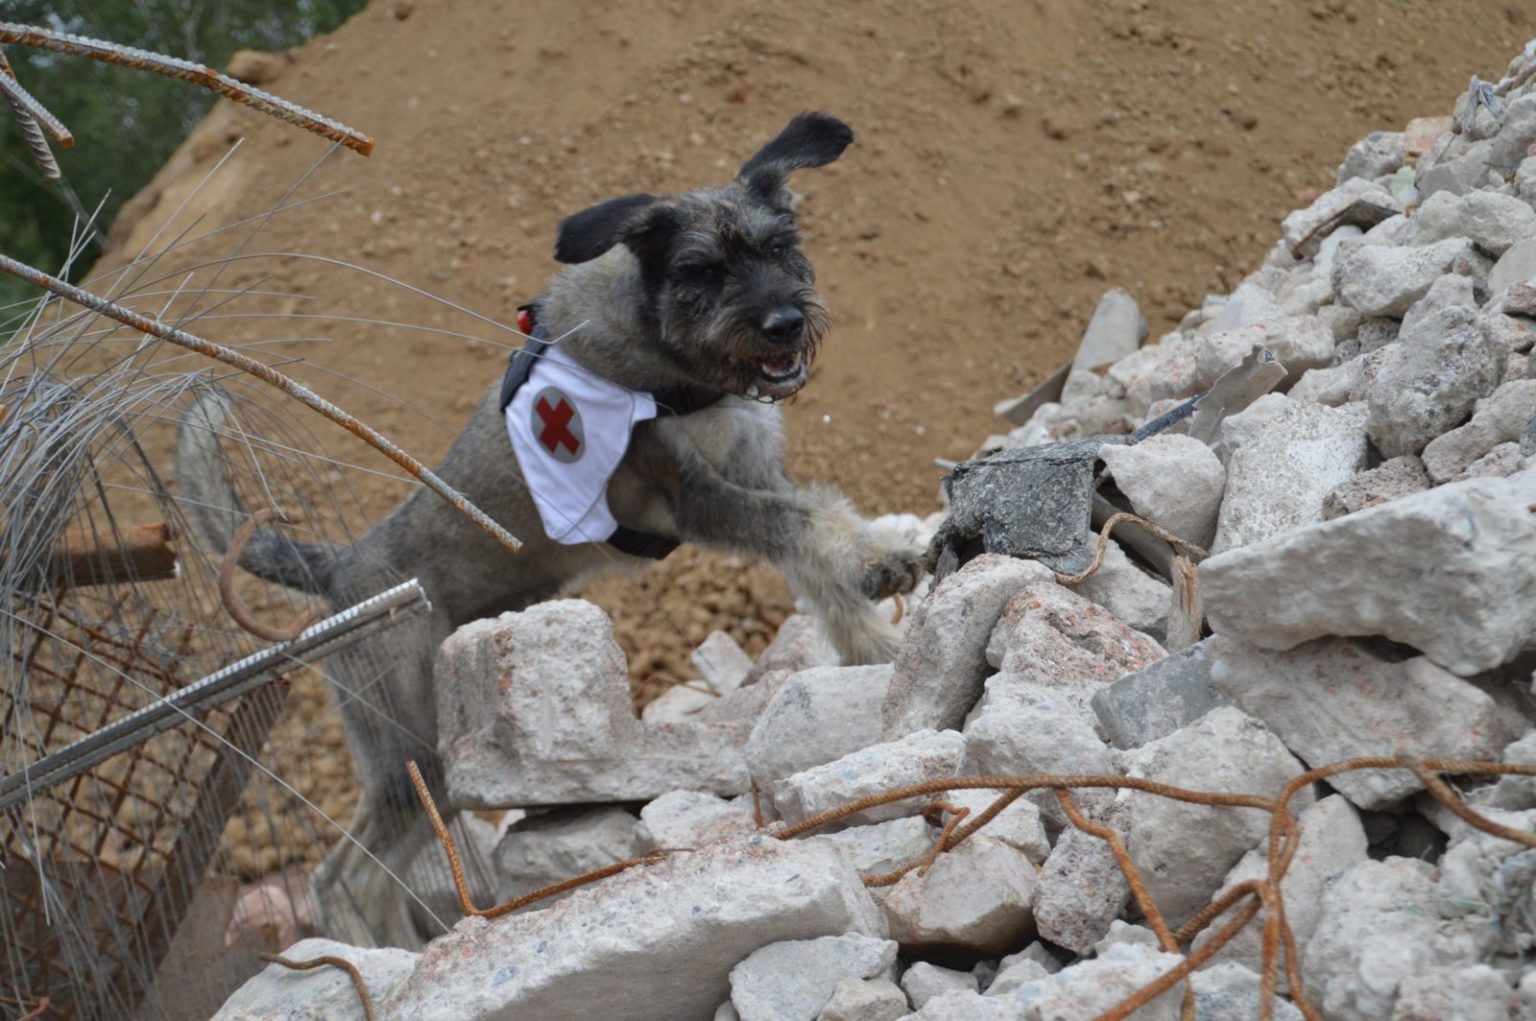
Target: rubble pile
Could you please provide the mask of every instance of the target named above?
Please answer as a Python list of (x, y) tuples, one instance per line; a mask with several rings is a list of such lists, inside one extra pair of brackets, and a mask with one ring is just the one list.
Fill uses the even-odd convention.
[[(1536, 763), (1536, 365), (1536, 43), (1495, 87), (1474, 80), (1453, 114), (1365, 137), (1348, 151), (1335, 188), (1291, 215), (1265, 265), (1152, 343), (1129, 295), (1107, 294), (1059, 391), (1007, 402), (1014, 428), (956, 470), (956, 516), (885, 521), (934, 548), (935, 579), (911, 600), (894, 664), (842, 667), (807, 617), (791, 618), (756, 663), (720, 633), (698, 650), (702, 685), (675, 689), (633, 717), (624, 663), (605, 615), (585, 602), (556, 601), (463, 628), (444, 645), (437, 666), (441, 744), (452, 808), (527, 808), (495, 848), (503, 899), (652, 850), (663, 858), (501, 919), (468, 918), (419, 954), (299, 943), (288, 955), (343, 954), (363, 971), (386, 1017), (798, 1021), (1085, 1020), (1180, 964), (1158, 943), (1106, 842), (1074, 826), (1051, 791), (1031, 791), (957, 846), (887, 882), (863, 882), (924, 858), (955, 817), (980, 815), (997, 793), (970, 789), (877, 805), (787, 841), (783, 828), (897, 786), (975, 774), (1116, 774), (1199, 790), (1273, 796), (1307, 769), (1362, 755)], [(1411, 770), (1343, 773), (1294, 797), (1301, 843), (1282, 885), (1307, 997), (1329, 1021), (1536, 1019), (1536, 851), (1476, 829), (1431, 796)], [(1266, 874), (1268, 814), (1102, 788), (1076, 791), (1076, 809), (1123, 841), (1164, 921), (1176, 929), (1223, 891)], [(1261, 934), (1252, 926), (1191, 977), (1200, 1021), (1257, 1017)], [(343, 975), (270, 969), (232, 999), (219, 1018), (285, 1017), (291, 1003), (325, 1001), (325, 1017), (362, 1017)], [(1460, 782), (1470, 806), (1505, 827), (1536, 832), (1536, 781), (1509, 777)], [(1208, 552), (1194, 576), (1206, 631), (1175, 627), (1192, 606), (1182, 546), (1135, 527), (1116, 532), (1099, 559), (1096, 526), (1123, 509)], [(1142, 1007), (1137, 1019), (1179, 1018), (1178, 987)], [(1275, 1018), (1301, 1018), (1283, 977)]]

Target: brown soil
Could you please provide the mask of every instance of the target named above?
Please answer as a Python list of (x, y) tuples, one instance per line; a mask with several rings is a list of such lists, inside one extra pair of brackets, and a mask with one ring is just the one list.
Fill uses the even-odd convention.
[[(629, 191), (668, 192), (723, 179), (796, 110), (819, 107), (849, 120), (860, 140), (836, 166), (799, 177), (807, 245), (836, 319), (811, 386), (787, 412), (792, 472), (839, 486), (869, 513), (938, 507), (935, 457), (962, 458), (999, 425), (989, 410), (1068, 358), (1100, 293), (1113, 284), (1133, 292), (1160, 333), (1209, 291), (1228, 290), (1277, 238), (1276, 221), (1310, 189), (1327, 187), (1348, 143), (1374, 129), (1398, 129), (1412, 116), (1444, 113), (1471, 73), (1494, 79), (1536, 26), (1530, 7), (1507, 0), (1348, 0), (1174, 3), (1131, 0), (928, 0), (843, 3), (568, 0), (379, 0), (332, 35), (303, 46), (271, 90), (373, 133), (379, 146), (370, 160), (339, 152), (304, 184), (301, 194), (345, 193), (272, 222), (252, 250), (315, 253), (354, 261), (428, 289), (503, 322), (556, 270), (549, 254), (557, 219), (594, 200)], [(265, 349), (306, 360), (290, 369), (430, 461), (505, 363), (502, 347), (378, 325), (290, 320), (201, 324), (215, 339), (320, 338)], [(641, 576), (594, 585), (587, 593), (611, 609), (637, 678), (690, 675), (685, 651), (715, 627), (731, 628), (754, 650), (788, 608), (788, 589), (767, 570), (687, 550)], [(177, 219), (224, 223), (274, 206), (324, 148), (297, 130), (222, 104), (114, 230), (119, 252), (136, 252), (237, 137), (242, 151)], [(504, 344), (514, 338), (389, 285), (287, 258), (236, 263), (219, 286), (260, 285), (320, 298), (271, 302), (277, 312), (336, 312), (463, 331)], [(405, 489), (379, 476), (359, 476), (366, 515), (381, 514)], [(339, 430), (321, 430), (336, 456), (380, 467)]]

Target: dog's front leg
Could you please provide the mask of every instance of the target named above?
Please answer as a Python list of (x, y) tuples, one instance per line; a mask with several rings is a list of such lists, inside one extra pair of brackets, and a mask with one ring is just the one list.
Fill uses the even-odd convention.
[(880, 615), (871, 600), (910, 590), (916, 579), (915, 551), (898, 542), (877, 536), (839, 493), (820, 487), (798, 489), (780, 475), (774, 488), (750, 488), (732, 480), (695, 452), (673, 448), (678, 460), (679, 486), (672, 510), (680, 538), (700, 545), (721, 547), (763, 556), (785, 573), (797, 593), (806, 599), (825, 626), (834, 647), (847, 665), (883, 662), (893, 659), (899, 641), (894, 626)]

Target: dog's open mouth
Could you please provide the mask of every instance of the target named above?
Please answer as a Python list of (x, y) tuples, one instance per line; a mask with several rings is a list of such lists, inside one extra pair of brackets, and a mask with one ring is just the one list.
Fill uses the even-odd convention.
[(804, 384), (807, 374), (805, 360), (799, 352), (791, 352), (769, 358), (759, 359), (754, 363), (757, 375), (756, 388), (761, 395), (772, 397), (781, 397), (795, 392)]

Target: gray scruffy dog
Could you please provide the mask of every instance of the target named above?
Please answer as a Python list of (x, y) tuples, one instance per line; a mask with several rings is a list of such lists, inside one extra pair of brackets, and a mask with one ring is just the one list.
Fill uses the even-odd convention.
[[(871, 601), (912, 588), (918, 552), (897, 536), (877, 534), (835, 491), (792, 484), (783, 470), (780, 401), (802, 388), (828, 319), (800, 245), (786, 180), (793, 171), (831, 164), (853, 140), (849, 127), (828, 115), (802, 114), (744, 164), (732, 183), (668, 197), (633, 195), (602, 202), (561, 222), (554, 255), (566, 268), (536, 303), (541, 331), (584, 367), (613, 382), (690, 405), (690, 410), (639, 423), (606, 494), (620, 525), (643, 533), (766, 558), (782, 570), (824, 625), (846, 663), (884, 662), (893, 656), (897, 634)], [(391, 667), (381, 679), (365, 672), (358, 656), (337, 655), (328, 666), (363, 789), (350, 841), (341, 842), (316, 872), (315, 884), (328, 930), (342, 939), (410, 945), (418, 941), (407, 901), (383, 868), (399, 876), (429, 834), (403, 765), (414, 757), (441, 794), (432, 676), (433, 656), (443, 639), (466, 622), (526, 607), (620, 564), (645, 564), (602, 543), (563, 546), (547, 538), (510, 446), (498, 389), (492, 388), (436, 472), (526, 543), (515, 559), (436, 495), (420, 490), (349, 547), (331, 547), (260, 531), (242, 552), (240, 567), (266, 580), (316, 593), (339, 609), (407, 577), (418, 577), (433, 604), (424, 626), (393, 630), (380, 639)], [(199, 541), (222, 552), (247, 514), (232, 490), (217, 435), (234, 433), (227, 402), (217, 394), (202, 398), (184, 422), (178, 445), (178, 480)]]

